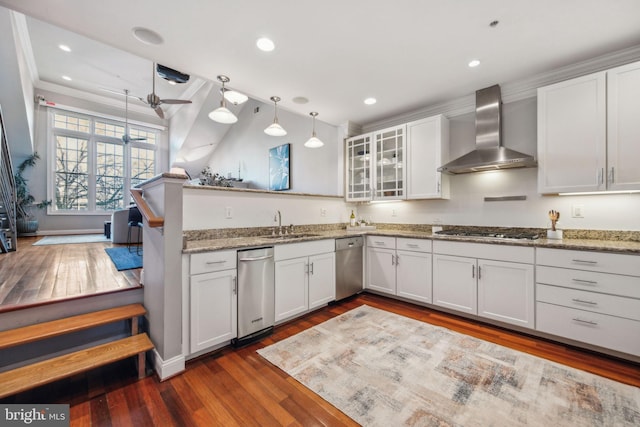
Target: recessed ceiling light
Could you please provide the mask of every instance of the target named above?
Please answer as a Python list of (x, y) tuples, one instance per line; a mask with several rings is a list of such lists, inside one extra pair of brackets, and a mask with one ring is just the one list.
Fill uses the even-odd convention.
[(480, 61), (476, 59), (474, 59), (468, 63), (468, 66), (472, 68), (476, 67), (480, 65)]
[(297, 104), (307, 104), (309, 101), (309, 99), (303, 96), (297, 96), (292, 99), (293, 102)]
[(259, 49), (266, 52), (269, 52), (274, 50), (275, 46), (274, 42), (270, 39), (265, 37), (262, 37), (257, 40), (256, 44)]
[(70, 81), (72, 80), (69, 76), (63, 75), (62, 78), (63, 80)]
[(160, 35), (154, 31), (143, 27), (133, 27), (132, 30), (134, 37), (141, 42), (145, 44), (152, 45), (161, 45), (164, 41)]
[(376, 103), (378, 101), (375, 98), (371, 97), (364, 99), (364, 103), (367, 105), (372, 105)]
[(71, 52), (71, 48), (69, 46), (62, 44), (61, 44), (57, 47), (63, 51), (67, 52)]

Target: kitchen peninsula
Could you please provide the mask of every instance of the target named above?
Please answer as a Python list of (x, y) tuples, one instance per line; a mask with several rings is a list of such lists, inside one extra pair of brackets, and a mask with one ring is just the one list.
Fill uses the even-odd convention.
[[(375, 237), (384, 237), (389, 244), (388, 255), (401, 260), (404, 252), (420, 241), (428, 242), (428, 249), (422, 249), (431, 262), (434, 296), (438, 293), (438, 260), (472, 261), (473, 274), (488, 274), (492, 269), (519, 266), (518, 274), (523, 280), (518, 295), (521, 305), (508, 301), (508, 308), (519, 307), (530, 323), (524, 327), (514, 313), (499, 314), (504, 304), (481, 310), (481, 293), (475, 294), (471, 311), (466, 313), (432, 299), (426, 306), (593, 349), (638, 361), (640, 350), (626, 344), (636, 345), (640, 322), (633, 310), (640, 299), (640, 270), (636, 267), (640, 249), (639, 231), (565, 230), (565, 239), (561, 241), (543, 239), (519, 240), (465, 236), (438, 236), (431, 233), (431, 224), (376, 223), (376, 230), (364, 232), (367, 237), (367, 249), (375, 245)], [(220, 253), (249, 247), (301, 245), (332, 240), (354, 234), (345, 230), (351, 210), (359, 206), (337, 197), (185, 185), (186, 176), (164, 174), (141, 185), (147, 201), (157, 215), (166, 218), (162, 231), (145, 226), (145, 304), (148, 308), (150, 332), (156, 346), (154, 364), (161, 379), (182, 371), (185, 360), (228, 344), (226, 341), (195, 353), (189, 349), (189, 258), (199, 253)], [(616, 334), (599, 332), (596, 337), (585, 337), (572, 330), (558, 330), (539, 321), (548, 317), (550, 325), (557, 324), (557, 314), (550, 311), (568, 304), (582, 305), (577, 309), (568, 307), (560, 312), (576, 310), (580, 313), (597, 314), (599, 322), (622, 319), (624, 326), (616, 325)], [(578, 276), (566, 280), (590, 283), (602, 278), (622, 280), (612, 288), (601, 291), (575, 289), (581, 296), (549, 295), (549, 291), (570, 292), (571, 286), (545, 278), (550, 270), (560, 275), (575, 271)], [(294, 237), (274, 236), (274, 213), (281, 211), (283, 224), (294, 224)], [(396, 298), (411, 300), (396, 294), (395, 284), (387, 292), (376, 289), (365, 280), (365, 290)], [(610, 310), (627, 303), (631, 304), (630, 314), (619, 316)], [(514, 248), (525, 251), (517, 259), (504, 261), (503, 254), (514, 252)], [(596, 329), (594, 320), (576, 315), (590, 329)], [(496, 282), (497, 287), (490, 291), (502, 297), (504, 283)], [(469, 289), (481, 290), (481, 278), (475, 279)], [(593, 299), (602, 295), (615, 300), (599, 302)], [(617, 336), (616, 342), (600, 341), (602, 337)], [(603, 313), (590, 307), (592, 303), (603, 305)], [(506, 248), (494, 256), (494, 248)], [(371, 268), (372, 258), (367, 256), (365, 261)], [(180, 268), (175, 268), (177, 259), (181, 259)], [(525, 228), (542, 232), (544, 228)], [(465, 226), (476, 230), (479, 226)]]

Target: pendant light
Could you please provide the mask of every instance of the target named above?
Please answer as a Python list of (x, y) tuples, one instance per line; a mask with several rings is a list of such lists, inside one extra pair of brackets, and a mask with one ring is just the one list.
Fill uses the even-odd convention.
[(282, 99), (277, 96), (273, 96), (269, 99), (274, 102), (274, 118), (273, 122), (263, 131), (268, 135), (273, 136), (283, 136), (287, 134), (286, 130), (278, 123), (277, 110), (277, 103)]
[(222, 84), (222, 90), (223, 95), (221, 98), (220, 105), (221, 106), (209, 113), (208, 117), (212, 120), (220, 123), (227, 124), (231, 124), (237, 122), (237, 118), (230, 110), (226, 108), (226, 103), (224, 95), (225, 90), (224, 85), (230, 81), (229, 77), (222, 75), (217, 76), (217, 78)]
[(248, 100), (248, 96), (234, 90), (226, 89), (226, 87), (223, 91), (221, 88), (221, 92), (223, 93), (225, 99), (235, 105), (238, 105), (243, 103), (247, 101)]
[(317, 139), (315, 128), (315, 119), (318, 114), (317, 112), (311, 112), (310, 115), (312, 116), (313, 120), (313, 126), (312, 135), (310, 139), (305, 142), (304, 146), (308, 148), (318, 148), (323, 146), (324, 144), (318, 137)]

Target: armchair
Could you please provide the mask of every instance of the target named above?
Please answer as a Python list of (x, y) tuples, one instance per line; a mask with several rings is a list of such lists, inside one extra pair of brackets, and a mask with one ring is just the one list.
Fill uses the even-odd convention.
[[(117, 210), (112, 213), (111, 222), (111, 239), (112, 243), (117, 243), (126, 244), (128, 241), (129, 225), (129, 208)], [(136, 227), (131, 228), (131, 241), (137, 242), (138, 240), (142, 242), (142, 228)]]

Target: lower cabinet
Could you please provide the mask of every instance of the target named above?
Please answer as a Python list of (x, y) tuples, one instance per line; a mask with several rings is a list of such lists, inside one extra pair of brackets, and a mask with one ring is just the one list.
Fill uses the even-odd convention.
[(335, 245), (333, 240), (327, 240), (275, 246), (275, 321), (278, 322), (301, 314), (335, 300)]
[(534, 248), (444, 241), (435, 241), (433, 245), (433, 304), (455, 310), (529, 328), (534, 328), (535, 295), (534, 297)]
[(369, 289), (403, 297), (416, 301), (431, 303), (432, 298), (432, 276), (431, 241), (422, 239), (399, 238), (378, 236), (367, 236), (366, 287)]
[(190, 275), (189, 283), (190, 295), (190, 352), (194, 353), (231, 340), (237, 336), (237, 271), (235, 267), (236, 251), (224, 251), (201, 254), (195, 254), (191, 256), (191, 271), (200, 271), (197, 265), (207, 265), (214, 269), (227, 267), (229, 269)]

